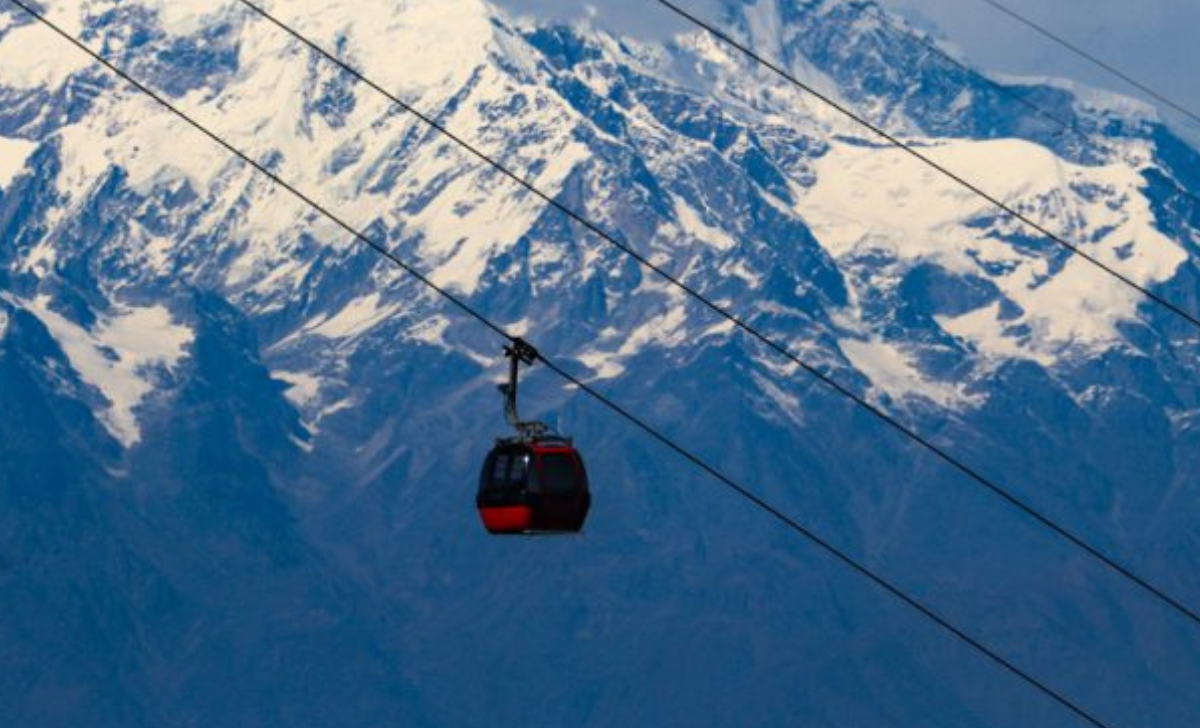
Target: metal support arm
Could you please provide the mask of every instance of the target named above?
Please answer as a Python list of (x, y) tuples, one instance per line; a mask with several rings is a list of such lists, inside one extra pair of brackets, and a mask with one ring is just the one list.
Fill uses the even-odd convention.
[(534, 439), (547, 433), (550, 428), (542, 422), (524, 422), (519, 418), (518, 401), (519, 368), (523, 364), (530, 366), (541, 357), (536, 349), (521, 338), (514, 338), (509, 346), (504, 347), (505, 356), (509, 359), (509, 374), (508, 381), (498, 386), (504, 398), (504, 410), (507, 421), (517, 430), (520, 437), (524, 439)]

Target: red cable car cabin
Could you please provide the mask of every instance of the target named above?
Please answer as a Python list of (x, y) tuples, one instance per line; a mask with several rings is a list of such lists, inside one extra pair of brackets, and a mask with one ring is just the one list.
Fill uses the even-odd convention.
[(570, 441), (556, 436), (529, 440), (519, 438), (499, 441), (486, 458), (481, 474), (477, 503), (482, 522), (491, 534), (575, 533), (583, 528), (591, 503), (587, 476), (583, 460)]

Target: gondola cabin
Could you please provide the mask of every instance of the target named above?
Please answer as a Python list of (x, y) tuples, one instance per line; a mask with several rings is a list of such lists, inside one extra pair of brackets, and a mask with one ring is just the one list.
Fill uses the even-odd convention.
[(485, 528), (492, 534), (565, 534), (578, 533), (584, 525), (591, 503), (587, 474), (582, 458), (569, 439), (555, 437), (530, 440), (518, 438), (498, 441), (485, 460), (480, 477), (477, 506)]

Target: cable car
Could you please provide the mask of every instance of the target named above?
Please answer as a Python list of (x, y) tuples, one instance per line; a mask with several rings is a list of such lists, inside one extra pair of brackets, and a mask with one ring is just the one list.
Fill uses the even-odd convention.
[(539, 356), (535, 349), (520, 339), (504, 350), (510, 362), (508, 383), (499, 385), (505, 400), (505, 415), (517, 432), (516, 436), (499, 438), (485, 460), (481, 471), (476, 503), (483, 525), (493, 535), (572, 534), (582, 531), (591, 503), (587, 474), (583, 460), (570, 439), (553, 433), (545, 423), (520, 421), (517, 411), (517, 382), (520, 364), (532, 365)]

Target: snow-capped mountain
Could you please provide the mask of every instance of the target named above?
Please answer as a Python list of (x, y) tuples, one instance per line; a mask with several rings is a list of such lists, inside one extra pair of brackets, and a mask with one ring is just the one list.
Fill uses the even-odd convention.
[[(0, 4), (0, 604), (0, 716), (17, 726), (338, 725), (1069, 725), (1065, 711), (746, 505), (541, 368), (530, 371), (522, 406), (575, 435), (589, 463), (596, 501), (587, 535), (573, 540), (495, 541), (484, 536), (472, 509), (477, 466), (503, 424), (497, 392), (501, 340), (13, 5)], [(512, 18), (482, 0), (276, 0), (263, 7), (477, 148), (1186, 603), (1199, 605), (1200, 335), (1186, 323), (705, 34), (692, 32), (660, 45)], [(1200, 710), (1200, 638), (1191, 625), (733, 327), (238, 2), (45, 0), (38, 9), (210, 130), (554, 359), (1113, 725), (1185, 726)], [(1073, 134), (934, 54), (873, 3), (856, 0), (727, 0), (719, 22), (767, 56), (1107, 264), (1188, 310), (1200, 311), (1200, 206), (1182, 190), (1200, 190), (1200, 156), (1133, 101), (1037, 81), (1013, 89), (1090, 134)]]

